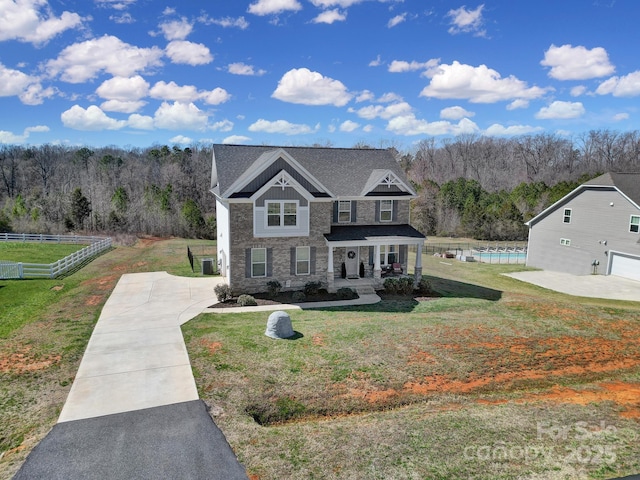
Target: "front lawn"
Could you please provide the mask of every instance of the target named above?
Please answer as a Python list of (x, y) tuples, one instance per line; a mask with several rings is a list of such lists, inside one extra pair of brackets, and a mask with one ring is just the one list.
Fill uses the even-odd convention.
[(183, 327), (199, 392), (251, 476), (262, 479), (297, 478), (606, 478), (640, 471), (640, 313), (634, 303), (576, 299), (524, 284), (499, 274), (523, 267), (443, 262), (428, 256), (424, 269), (440, 298), (387, 297), (380, 305), (290, 312), (296, 340), (274, 340), (264, 335), (268, 313), (204, 314)]

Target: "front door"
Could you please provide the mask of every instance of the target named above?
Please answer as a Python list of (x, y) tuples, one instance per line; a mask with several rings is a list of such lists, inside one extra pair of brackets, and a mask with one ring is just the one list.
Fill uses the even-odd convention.
[(346, 259), (345, 264), (347, 277), (352, 279), (359, 278), (358, 263), (358, 255), (357, 248), (347, 247), (346, 252)]

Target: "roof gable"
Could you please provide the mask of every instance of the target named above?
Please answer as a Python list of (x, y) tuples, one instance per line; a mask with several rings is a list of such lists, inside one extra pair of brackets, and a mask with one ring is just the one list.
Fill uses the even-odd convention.
[(360, 194), (362, 196), (369, 196), (373, 195), (377, 196), (381, 196), (386, 194), (391, 195), (415, 195), (415, 192), (393, 172), (389, 170), (379, 169), (372, 170), (372, 172), (363, 190)]
[[(388, 176), (397, 192), (388, 194), (415, 196), (402, 170), (391, 151), (379, 149), (360, 149), (231, 145), (217, 144), (213, 146), (212, 191), (223, 198), (235, 196), (250, 197), (249, 191), (261, 182), (269, 180), (280, 170), (284, 169), (299, 183), (316, 197), (324, 195), (333, 198), (356, 198), (374, 190)], [(251, 185), (261, 174), (265, 174), (262, 179)]]

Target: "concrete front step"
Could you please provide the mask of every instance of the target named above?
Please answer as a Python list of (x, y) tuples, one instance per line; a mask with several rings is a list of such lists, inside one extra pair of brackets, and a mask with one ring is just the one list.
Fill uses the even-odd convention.
[(367, 295), (376, 294), (375, 289), (371, 286), (370, 285), (364, 286), (365, 285), (356, 287), (356, 292), (357, 292), (359, 296)]

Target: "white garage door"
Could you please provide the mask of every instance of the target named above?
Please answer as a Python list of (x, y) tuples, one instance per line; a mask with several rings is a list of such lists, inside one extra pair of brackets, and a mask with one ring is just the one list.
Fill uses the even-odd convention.
[(640, 281), (640, 257), (631, 255), (614, 252), (610, 252), (612, 256), (611, 261), (611, 265), (610, 274), (628, 278), (631, 279)]

